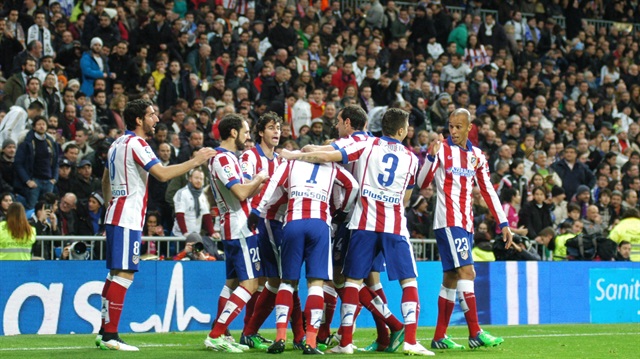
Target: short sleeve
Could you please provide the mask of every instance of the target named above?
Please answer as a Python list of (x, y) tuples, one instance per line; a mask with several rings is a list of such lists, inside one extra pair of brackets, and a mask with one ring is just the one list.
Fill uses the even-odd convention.
[(339, 150), (342, 154), (343, 159), (342, 160), (343, 165), (347, 163), (353, 162), (359, 159), (367, 145), (369, 145), (369, 141), (361, 141), (359, 142), (355, 142), (350, 145), (343, 148)]
[(230, 160), (229, 156), (226, 154), (221, 154), (216, 157), (214, 161), (214, 170), (217, 179), (218, 179), (229, 189), (234, 185), (241, 182), (241, 173), (239, 173), (234, 161)]
[(142, 167), (148, 172), (155, 164), (160, 163), (152, 149), (147, 143), (146, 141), (140, 138), (135, 138), (137, 139), (132, 140), (130, 144), (134, 160), (138, 165)]

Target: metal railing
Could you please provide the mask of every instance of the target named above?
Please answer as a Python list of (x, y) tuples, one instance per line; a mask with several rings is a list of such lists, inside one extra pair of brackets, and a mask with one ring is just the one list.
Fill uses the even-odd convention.
[[(34, 255), (42, 258), (59, 259), (65, 246), (71, 243), (81, 241), (86, 242), (89, 254), (87, 259), (101, 260), (105, 259), (105, 244), (106, 238), (99, 236), (37, 236), (36, 243), (40, 248), (39, 252), (34, 253)], [(185, 242), (185, 237), (170, 237), (142, 236), (142, 242), (155, 242), (158, 256), (163, 255), (168, 258), (172, 257), (182, 250), (182, 246)], [(436, 239), (419, 239), (413, 238), (410, 239), (416, 261), (439, 261)], [(640, 254), (640, 245), (633, 245), (632, 250), (634, 254)], [(538, 244), (532, 241), (531, 245), (538, 251)], [(220, 239), (210, 238), (215, 242), (220, 242)], [(45, 255), (48, 249), (49, 255)], [(542, 258), (544, 261), (548, 258)]]
[[(40, 251), (33, 254), (42, 258), (59, 259), (60, 255), (66, 244), (81, 241), (86, 243), (91, 254), (90, 259), (99, 260), (104, 260), (106, 238), (98, 236), (37, 236), (35, 244), (39, 244)], [(412, 243), (415, 257), (417, 261), (437, 260), (437, 248), (435, 239), (409, 239)], [(157, 245), (157, 253), (165, 253), (171, 256), (175, 255), (181, 244), (184, 244), (185, 237), (168, 237), (142, 236), (142, 242), (155, 242)], [(211, 238), (215, 242), (219, 242), (219, 240)], [(49, 252), (47, 257), (45, 252), (47, 249)]]

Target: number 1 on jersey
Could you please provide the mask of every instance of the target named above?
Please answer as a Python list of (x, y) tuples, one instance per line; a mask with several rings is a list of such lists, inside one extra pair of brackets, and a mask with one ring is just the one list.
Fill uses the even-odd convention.
[(316, 181), (316, 177), (318, 173), (320, 164), (314, 164), (314, 167), (310, 178), (305, 182), (307, 183), (314, 184), (318, 183)]

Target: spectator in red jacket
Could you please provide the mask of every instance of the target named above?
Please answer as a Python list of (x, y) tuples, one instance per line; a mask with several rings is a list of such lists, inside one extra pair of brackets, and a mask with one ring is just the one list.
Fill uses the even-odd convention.
[(356, 80), (355, 74), (353, 72), (353, 67), (352, 63), (345, 63), (342, 69), (340, 69), (332, 76), (332, 80), (331, 85), (337, 87), (339, 91), (339, 96), (342, 97), (344, 93), (344, 91), (348, 85), (352, 85), (358, 87)]

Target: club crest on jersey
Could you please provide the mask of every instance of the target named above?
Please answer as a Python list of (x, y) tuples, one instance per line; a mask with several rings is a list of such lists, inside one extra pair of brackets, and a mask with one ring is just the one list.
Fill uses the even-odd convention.
[(462, 260), (467, 260), (469, 255), (467, 250), (465, 250), (460, 253), (460, 256)]
[(470, 160), (471, 164), (475, 167), (477, 159), (478, 158), (474, 155), (471, 155)]
[(261, 266), (260, 262), (255, 262), (254, 265), (254, 267), (256, 271), (260, 271)]
[(133, 257), (132, 255), (132, 260), (133, 264), (137, 264), (136, 265), (139, 263), (140, 257), (138, 255), (134, 255)]

